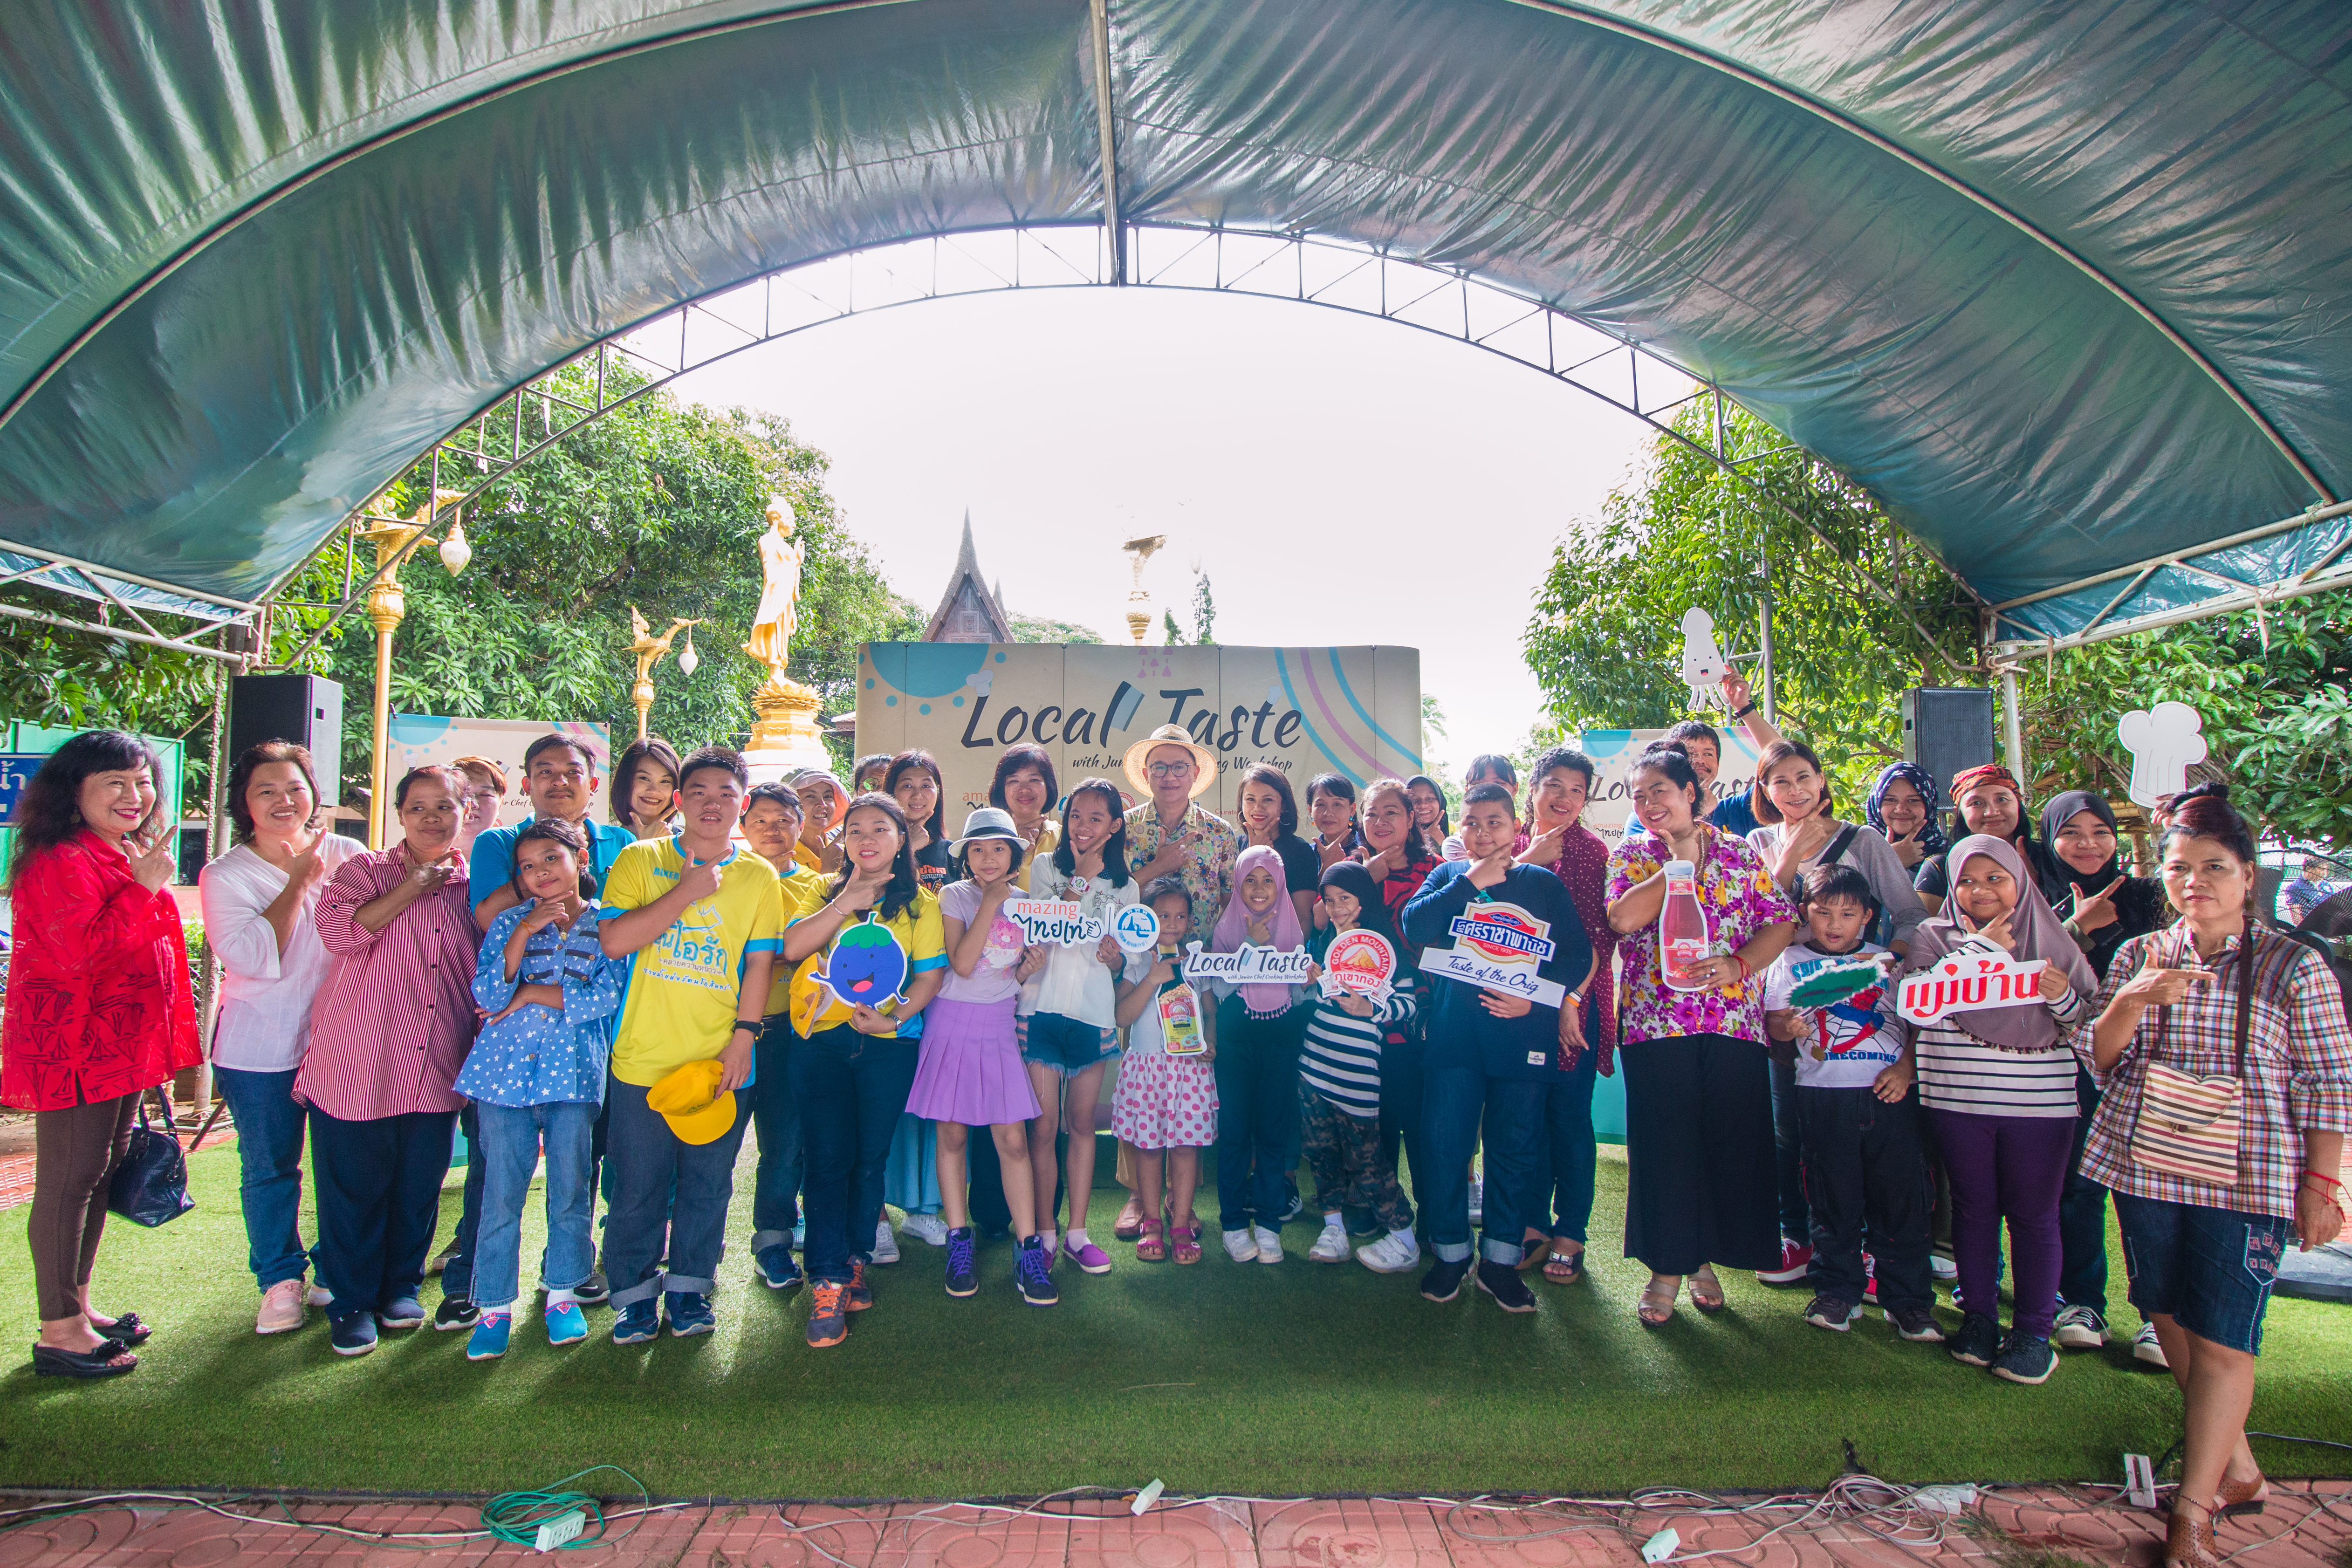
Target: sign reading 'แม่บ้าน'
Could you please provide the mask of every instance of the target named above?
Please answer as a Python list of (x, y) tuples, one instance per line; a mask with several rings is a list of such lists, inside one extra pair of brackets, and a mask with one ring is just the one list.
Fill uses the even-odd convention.
[(1964, 952), (1946, 956), (1925, 970), (1905, 977), (1897, 987), (1897, 1009), (1904, 1019), (1916, 1025), (1930, 1024), (1952, 1013), (2032, 1002), (2041, 999), (2041, 978), (2047, 966), (2044, 961), (1990, 956)]

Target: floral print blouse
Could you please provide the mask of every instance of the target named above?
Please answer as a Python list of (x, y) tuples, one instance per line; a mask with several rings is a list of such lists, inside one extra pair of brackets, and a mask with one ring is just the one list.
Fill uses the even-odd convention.
[[(1621, 939), (1618, 951), (1624, 964), (1619, 1010), (1622, 1042), (1628, 1046), (1653, 1040), (1711, 1032), (1763, 1043), (1764, 973), (1759, 972), (1727, 988), (1681, 992), (1667, 986), (1661, 972), (1657, 927), (1654, 923)], [(1704, 823), (1707, 844), (1697, 872), (1697, 894), (1708, 917), (1714, 954), (1729, 954), (1771, 925), (1795, 922), (1795, 907), (1775, 883), (1759, 856), (1745, 840)], [(1612, 902), (1657, 873), (1669, 856), (1664, 843), (1630, 821), (1627, 838), (1608, 860), (1607, 898)]]

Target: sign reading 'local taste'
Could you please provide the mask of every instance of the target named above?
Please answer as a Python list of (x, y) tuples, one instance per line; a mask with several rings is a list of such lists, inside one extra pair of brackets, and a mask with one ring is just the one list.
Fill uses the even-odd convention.
[(1233, 984), (1307, 984), (1312, 958), (1305, 948), (1280, 949), (1245, 945), (1231, 952), (1205, 952), (1198, 942), (1188, 943), (1181, 973), (1188, 982), (1216, 980)]

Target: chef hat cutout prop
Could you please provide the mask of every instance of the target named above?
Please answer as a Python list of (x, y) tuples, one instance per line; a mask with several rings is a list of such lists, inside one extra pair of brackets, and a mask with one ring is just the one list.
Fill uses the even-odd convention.
[(1680, 624), (1684, 638), (1681, 668), (1682, 678), (1690, 688), (1693, 707), (1706, 707), (1729, 670), (1715, 639), (1713, 617), (1702, 608), (1693, 607), (1684, 612)]
[(2160, 797), (2185, 789), (2189, 767), (2205, 760), (2209, 754), (2199, 712), (2185, 704), (2168, 701), (2156, 704), (2152, 709), (2128, 711), (2118, 721), (2117, 733), (2122, 745), (2132, 753), (2134, 763), (2127, 792), (2130, 800), (2151, 810)]

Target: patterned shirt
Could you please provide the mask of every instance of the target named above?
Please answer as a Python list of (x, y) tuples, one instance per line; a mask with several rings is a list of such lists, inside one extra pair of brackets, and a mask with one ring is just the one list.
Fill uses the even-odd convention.
[(2096, 1076), (2105, 1095), (2088, 1133), (2081, 1167), (2084, 1177), (2136, 1197), (2291, 1218), (2298, 1173), (2305, 1166), (2305, 1132), (2352, 1132), (2352, 1035), (2341, 988), (2319, 955), (2278, 935), (2263, 934), (2256, 940), (2252, 1004), (2245, 1062), (2237, 1185), (2226, 1189), (2141, 1166), (2129, 1157), (2142, 1089), (2151, 1060), (2200, 1077), (2234, 1072), (2240, 937), (2210, 960), (2199, 958), (2183, 926), (2131, 938), (2119, 949), (2085, 1021), (2070, 1042), (2084, 1062), (2091, 1061), (2095, 1023), (2118, 989), (2147, 962), (2209, 970), (2213, 981), (2190, 987), (2183, 1002), (2147, 1010), (2113, 1070)]
[[(1619, 940), (1624, 966), (1620, 1004), (1623, 1044), (1708, 1032), (1762, 1042), (1765, 977), (1760, 972), (1720, 988), (1683, 992), (1667, 987), (1661, 969), (1657, 927), (1654, 922)], [(1769, 925), (1794, 923), (1796, 911), (1748, 841), (1705, 823), (1707, 842), (1696, 874), (1697, 897), (1707, 914), (1714, 956), (1729, 955)], [(1627, 838), (1609, 858), (1607, 898), (1612, 902), (1658, 873), (1670, 856), (1662, 841), (1629, 821)]]
[(1190, 833), (1192, 841), (1176, 875), (1187, 890), (1192, 929), (1197, 934), (1212, 931), (1233, 891), (1234, 864), (1244, 843), (1243, 834), (1195, 801), (1190, 804), (1175, 835), (1163, 830), (1155, 804), (1148, 800), (1124, 814), (1128, 842), (1126, 855), (1130, 870), (1138, 870), (1156, 858), (1168, 838)]
[(532, 1003), (483, 1028), (454, 1085), (457, 1092), (477, 1102), (516, 1108), (562, 1103), (601, 1103), (611, 1052), (614, 1023), (629, 963), (604, 956), (593, 900), (568, 929), (548, 925), (529, 935), (514, 979), (506, 977), (506, 946), (536, 901), (504, 910), (494, 919), (480, 950), (472, 987), (475, 1003), (494, 1014), (506, 1008), (522, 985), (557, 985), (562, 992), (562, 1008)]
[(332, 877), (319, 902), (316, 919), (320, 940), (334, 959), (313, 1008), (311, 1040), (291, 1092), (297, 1100), (341, 1121), (377, 1120), (405, 1113), (457, 1111), (464, 1102), (452, 1084), (477, 1032), (472, 981), (479, 944), (464, 870), (456, 870), (437, 891), (420, 895), (379, 932), (370, 933), (356, 918), (358, 909), (394, 891), (417, 867), (404, 844), (352, 856)]
[(1612, 967), (1620, 938), (1608, 924), (1606, 910), (1610, 851), (1607, 842), (1579, 821), (1562, 837), (1562, 853), (1550, 868), (1570, 893), (1594, 955), (1593, 978), (1585, 990), (1585, 1020), (1589, 1039), (1598, 1038), (1606, 1063), (1616, 1041), (1617, 998)]

